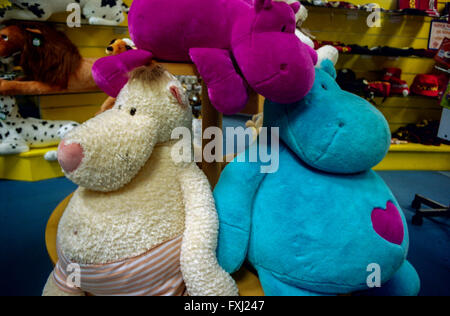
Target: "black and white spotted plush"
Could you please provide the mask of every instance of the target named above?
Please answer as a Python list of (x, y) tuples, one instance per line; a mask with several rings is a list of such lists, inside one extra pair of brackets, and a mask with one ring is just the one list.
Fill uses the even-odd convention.
[(52, 14), (60, 12), (66, 12), (68, 4), (79, 3), (82, 10), (83, 17), (89, 21), (89, 24), (100, 25), (117, 25), (123, 22), (125, 19), (124, 13), (128, 11), (128, 7), (120, 0), (10, 0), (13, 5), (12, 9), (0, 10), (0, 22), (13, 19), (23, 20), (44, 21), (48, 19)]
[(15, 154), (29, 151), (32, 148), (43, 148), (58, 145), (61, 139), (66, 133), (79, 125), (78, 123), (71, 121), (51, 121), (32, 118), (22, 118), (18, 110), (18, 106), (14, 97), (8, 96), (0, 96), (0, 155)]

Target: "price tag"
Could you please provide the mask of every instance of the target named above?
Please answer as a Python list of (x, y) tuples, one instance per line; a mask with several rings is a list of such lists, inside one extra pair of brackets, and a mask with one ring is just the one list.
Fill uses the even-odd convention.
[(445, 21), (435, 20), (431, 22), (429, 39), (428, 46), (429, 49), (439, 49), (440, 46), (444, 38), (450, 38), (450, 24)]

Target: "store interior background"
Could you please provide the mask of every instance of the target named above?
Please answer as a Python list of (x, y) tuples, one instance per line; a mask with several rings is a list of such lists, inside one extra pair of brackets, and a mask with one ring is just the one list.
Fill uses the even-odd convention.
[[(385, 162), (377, 171), (391, 188), (406, 215), (410, 236), (410, 246), (409, 259), (419, 273), (422, 283), (421, 295), (450, 295), (450, 235), (448, 218), (425, 219), (423, 226), (415, 226), (410, 223), (414, 212), (410, 204), (417, 192), (447, 206), (450, 200), (450, 151), (447, 147), (433, 148), (418, 145), (413, 152), (395, 148), (390, 154), (394, 159)], [(57, 205), (76, 189), (75, 185), (63, 177), (33, 182), (0, 180), (1, 211), (0, 216), (0, 251), (2, 258), (0, 268), (4, 273), (0, 280), (0, 295), (40, 295), (47, 278), (53, 267), (47, 253), (45, 242), (45, 230), (48, 219)], [(314, 8), (309, 10), (309, 17), (304, 26), (317, 38), (359, 45), (426, 48), (428, 44), (429, 27), (432, 17), (400, 16), (382, 13), (382, 28), (366, 28), (365, 21), (366, 14), (326, 8)], [(24, 109), (29, 114), (39, 115), (46, 119), (66, 119), (82, 122), (92, 117), (98, 110), (105, 97), (100, 91), (95, 93), (30, 97), (37, 106)], [(435, 66), (432, 58), (405, 57), (397, 58), (390, 57), (341, 54), (336, 69), (350, 68), (358, 75), (375, 81), (383, 67), (397, 67), (402, 69), (402, 77), (410, 86), (417, 74), (429, 72)], [(402, 97), (396, 96), (385, 99), (376, 98), (379, 110), (387, 117), (392, 131), (409, 123), (416, 123), (423, 119), (440, 120), (442, 109), (436, 100), (419, 96)], [(84, 25), (79, 29), (70, 29), (65, 26), (63, 17), (59, 15), (51, 19), (78, 47), (83, 57), (101, 57), (105, 55), (105, 47), (113, 38), (128, 37), (126, 23), (118, 27)], [(224, 127), (244, 126), (250, 115), (237, 115), (224, 118)], [(388, 9), (397, 5), (395, 0), (377, 0), (381, 7)], [(248, 114), (255, 114), (262, 110), (261, 103), (257, 108), (247, 109)], [(364, 4), (368, 1), (355, 0), (354, 4)]]

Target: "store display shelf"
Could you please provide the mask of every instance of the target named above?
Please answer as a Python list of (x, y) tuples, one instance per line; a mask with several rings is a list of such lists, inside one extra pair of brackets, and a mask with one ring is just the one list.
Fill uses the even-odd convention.
[[(359, 14), (359, 13), (367, 15), (373, 13), (364, 8), (354, 8), (332, 7), (324, 6), (312, 5), (307, 2), (302, 1), (302, 5), (303, 4), (310, 10), (321, 10), (326, 11), (327, 9), (331, 13), (354, 14)], [(388, 16), (399, 17), (421, 18), (429, 20), (440, 18), (445, 18), (443, 17), (436, 16), (425, 14), (418, 10), (414, 14), (412, 10), (408, 11), (409, 10), (388, 10), (381, 8), (380, 14)]]
[(34, 149), (28, 152), (16, 155), (10, 155), (0, 156), (0, 179), (14, 180), (19, 181), (27, 181), (31, 182), (60, 177), (64, 176), (58, 161), (49, 162), (44, 159), (44, 156), (47, 152), (58, 149), (55, 147), (48, 147), (50, 148)]
[[(86, 21), (82, 21), (80, 24), (80, 27), (88, 27), (94, 29), (113, 29), (123, 31), (124, 33), (128, 32), (128, 26), (122, 24), (120, 25), (108, 25), (94, 24), (90, 24)], [(54, 25), (57, 27), (66, 28), (72, 28), (68, 26), (66, 21), (61, 17), (57, 15), (56, 14), (56, 18), (52, 18), (49, 20), (44, 22), (46, 23)], [(31, 22), (28, 20), (18, 20), (16, 21)]]
[(382, 57), (395, 59), (402, 58), (425, 59), (427, 59), (430, 60), (434, 57), (420, 56), (413, 55), (409, 56), (390, 55), (372, 54), (364, 54), (348, 52), (342, 52), (341, 51), (340, 56), (344, 55), (347, 56), (363, 56), (368, 58), (371, 57)]
[(376, 96), (374, 100), (377, 104), (384, 105), (384, 103), (390, 103), (386, 101), (391, 100), (398, 103), (399, 102), (414, 102), (414, 104), (418, 104), (423, 103), (423, 105), (429, 104), (431, 103), (437, 105), (435, 106), (439, 106), (439, 98), (437, 97), (430, 97), (412, 94), (408, 95), (409, 96), (393, 95), (386, 97)]
[(409, 143), (409, 144), (392, 145), (387, 156), (379, 165), (375, 167), (375, 170), (417, 170), (440, 171), (450, 171), (450, 145), (441, 144), (440, 146), (435, 146)]
[(46, 96), (65, 95), (71, 95), (88, 94), (101, 93), (102, 91), (98, 89), (92, 89), (90, 90), (68, 90), (60, 91), (56, 90), (51, 92), (46, 92), (42, 94), (23, 94), (21, 95), (34, 96)]

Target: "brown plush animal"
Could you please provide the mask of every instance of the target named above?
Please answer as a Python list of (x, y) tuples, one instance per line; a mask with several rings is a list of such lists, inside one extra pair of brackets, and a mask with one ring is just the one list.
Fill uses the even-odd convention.
[(96, 59), (90, 58), (82, 58), (76, 46), (69, 40), (65, 34), (56, 30), (51, 26), (37, 22), (11, 21), (6, 23), (6, 27), (0, 30), (0, 57), (5, 58), (18, 55), (19, 63), (25, 74), (24, 80), (6, 81), (0, 79), (0, 94), (7, 95), (23, 95), (53, 93), (59, 91), (84, 91), (98, 89), (91, 75), (92, 66)]
[[(136, 49), (136, 47), (134, 43), (129, 39), (126, 38), (122, 39), (115, 39), (111, 41), (109, 45), (106, 49), (106, 54), (109, 55), (116, 55), (120, 54), (129, 50)], [(97, 115), (98, 115), (104, 112), (113, 108), (114, 107), (116, 98), (110, 97), (108, 97), (102, 105), (100, 109), (96, 114)]]
[(125, 39), (115, 39), (111, 41), (109, 45), (106, 49), (106, 54), (109, 55), (117, 55), (126, 51), (136, 49), (136, 47), (132, 40), (127, 38), (123, 38)]

